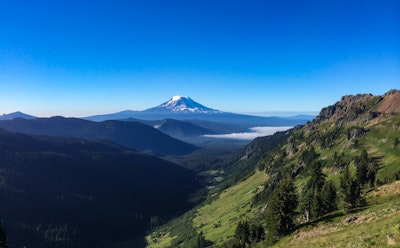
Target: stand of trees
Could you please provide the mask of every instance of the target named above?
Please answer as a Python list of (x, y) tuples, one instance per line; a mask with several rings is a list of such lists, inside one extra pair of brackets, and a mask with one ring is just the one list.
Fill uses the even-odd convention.
[(266, 213), (267, 225), (267, 238), (270, 244), (271, 243), (275, 242), (290, 232), (294, 226), (294, 221), (295, 211), (297, 207), (298, 203), (297, 195), (293, 180), (291, 177), (287, 177), (280, 181), (268, 204)]
[(337, 209), (337, 191), (335, 185), (332, 181), (326, 181), (325, 178), (326, 176), (323, 174), (320, 162), (316, 161), (312, 165), (310, 172), (311, 176), (306, 185), (302, 195), (301, 208), (304, 213), (305, 220), (308, 221), (311, 219), (315, 219), (323, 215), (333, 211)]
[(250, 245), (250, 244), (259, 242), (265, 239), (265, 231), (262, 225), (253, 224), (249, 224), (249, 221), (240, 221), (235, 231), (235, 241), (236, 241), (234, 246), (235, 248), (239, 248), (246, 247), (246, 245)]
[(350, 209), (360, 206), (364, 204), (364, 199), (362, 195), (362, 190), (368, 182), (373, 187), (375, 180), (376, 168), (371, 161), (365, 148), (360, 155), (354, 158), (354, 163), (355, 171), (350, 170), (350, 164), (343, 161), (343, 154), (339, 155), (335, 154), (334, 167), (341, 166), (340, 183), (340, 188), (338, 189), (333, 181), (327, 180), (325, 175), (322, 170), (322, 163), (317, 159), (318, 155), (312, 146), (302, 154), (302, 162), (308, 164), (306, 173), (310, 176), (304, 187), (298, 196), (291, 176), (287, 176), (277, 173), (275, 177), (280, 179), (275, 181), (277, 184), (274, 188), (267, 203), (268, 204), (265, 215), (266, 230), (261, 225), (257, 226), (248, 221), (240, 221), (236, 229), (234, 247), (241, 248), (251, 246), (252, 243), (259, 242), (266, 239), (268, 244), (272, 244), (291, 232), (295, 226), (294, 221), (294, 217), (299, 213), (295, 211), (300, 210), (303, 215), (306, 222), (317, 219), (325, 215), (338, 209), (339, 190), (340, 190), (345, 208)]

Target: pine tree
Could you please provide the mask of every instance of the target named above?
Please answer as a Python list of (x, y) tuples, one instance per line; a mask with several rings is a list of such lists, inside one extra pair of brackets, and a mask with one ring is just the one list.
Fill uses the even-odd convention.
[(361, 194), (360, 184), (357, 180), (357, 179), (352, 176), (349, 169), (349, 167), (347, 164), (341, 174), (340, 183), (341, 187), (344, 197), (344, 201), (346, 205), (347, 208), (352, 208), (356, 207), (358, 201), (362, 199)]
[(244, 247), (247, 245), (245, 244), (250, 244), (250, 230), (249, 223), (246, 221), (240, 221), (235, 231), (235, 237), (237, 241), (238, 246), (240, 247)]
[(369, 163), (368, 154), (366, 150), (364, 148), (361, 154), (361, 155), (355, 158), (356, 174), (356, 178), (361, 185), (363, 185), (368, 182)]
[(285, 235), (290, 232), (294, 225), (294, 218), (295, 210), (298, 204), (296, 191), (291, 177), (287, 177), (281, 180), (272, 196), (269, 201), (266, 213), (267, 222), (268, 238), (270, 242), (275, 242)]
[(203, 248), (207, 247), (211, 245), (211, 242), (205, 238), (203, 232), (199, 232), (201, 233), (197, 236), (196, 244), (195, 248)]
[(331, 212), (337, 209), (337, 192), (335, 184), (331, 181), (330, 180), (325, 182), (321, 190), (322, 211), (324, 215), (325, 214)]
[(264, 228), (260, 225), (252, 224), (250, 227), (250, 235), (251, 243), (259, 242), (263, 240), (264, 240), (265, 236), (265, 232)]
[(302, 208), (306, 215), (308, 220), (309, 216), (313, 219), (318, 217), (324, 214), (323, 209), (323, 203), (321, 197), (321, 190), (325, 182), (325, 176), (322, 172), (321, 164), (318, 162), (314, 162), (311, 167), (310, 172), (310, 178), (306, 184), (305, 189), (303, 193), (302, 204)]

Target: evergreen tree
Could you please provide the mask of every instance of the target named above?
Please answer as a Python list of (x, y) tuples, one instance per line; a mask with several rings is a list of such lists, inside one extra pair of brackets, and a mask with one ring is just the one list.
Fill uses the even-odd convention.
[(294, 225), (294, 220), (293, 220), (296, 208), (298, 203), (297, 200), (297, 196), (295, 188), (293, 181), (291, 177), (287, 177), (281, 180), (272, 196), (269, 201), (266, 213), (267, 222), (268, 238), (270, 242), (275, 242), (285, 235), (290, 232)]
[(203, 232), (199, 232), (201, 233), (197, 236), (196, 244), (195, 248), (202, 248), (207, 247), (211, 245), (211, 242), (205, 238)]
[(325, 182), (321, 190), (322, 211), (324, 215), (325, 214), (331, 212), (337, 209), (337, 192), (335, 184), (331, 181), (330, 180)]
[(349, 167), (347, 164), (341, 174), (340, 181), (341, 189), (343, 193), (344, 197), (344, 201), (346, 205), (347, 208), (352, 208), (356, 207), (358, 201), (362, 199), (361, 194), (360, 184), (357, 180), (357, 179), (352, 176), (349, 169)]
[(325, 176), (322, 172), (322, 170), (320, 162), (314, 162), (311, 167), (310, 172), (310, 178), (307, 183), (304, 190), (303, 195), (302, 204), (302, 208), (305, 213), (307, 220), (310, 218), (314, 219), (324, 214), (323, 209), (323, 203), (321, 197), (321, 190), (325, 182)]
[(246, 221), (240, 221), (235, 231), (235, 237), (237, 241), (238, 246), (240, 247), (244, 247), (247, 245), (245, 244), (250, 244), (250, 230), (249, 223)]
[(262, 225), (258, 225), (252, 224), (250, 227), (250, 235), (251, 243), (254, 243), (259, 242), (265, 239), (265, 231)]
[(371, 188), (375, 186), (376, 174), (376, 170), (378, 170), (374, 167), (376, 166), (370, 166), (370, 168), (368, 172), (368, 174), (369, 184)]
[(368, 175), (369, 169), (369, 163), (368, 154), (366, 150), (364, 148), (361, 154), (361, 155), (355, 158), (356, 176), (357, 181), (362, 185), (363, 185), (369, 181)]
[(317, 154), (314, 147), (312, 146), (311, 145), (309, 149), (304, 151), (301, 156), (301, 159), (304, 163), (307, 166), (311, 165), (314, 160), (319, 154)]

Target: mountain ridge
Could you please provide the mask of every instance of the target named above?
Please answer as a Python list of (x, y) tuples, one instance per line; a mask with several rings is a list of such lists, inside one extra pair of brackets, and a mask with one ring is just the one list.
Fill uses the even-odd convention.
[(77, 118), (67, 118), (58, 116), (49, 118), (38, 118), (29, 120), (18, 118), (11, 120), (0, 121), (0, 127), (13, 132), (18, 132), (36, 135), (43, 135), (69, 137), (94, 140), (95, 139), (108, 139), (120, 145), (143, 152), (147, 152), (162, 156), (169, 155), (180, 155), (190, 153), (199, 148), (195, 146), (173, 138), (150, 126), (139, 122), (115, 121), (94, 122)]
[[(11, 132), (0, 128), (0, 191), (1, 199), (0, 204), (2, 224), (7, 231), (11, 247), (117, 247), (117, 243), (143, 235), (149, 227), (150, 220), (156, 216), (160, 221), (171, 218), (192, 206), (187, 200), (193, 192), (200, 187), (193, 172), (173, 163), (148, 155), (139, 153), (108, 142), (44, 136), (37, 136)], [(142, 241), (138, 238), (131, 247), (143, 247)]]
[(6, 114), (4, 114), (0, 116), (0, 120), (11, 120), (15, 118), (33, 119), (37, 118), (37, 117), (23, 113), (19, 111), (17, 111), (12, 113)]

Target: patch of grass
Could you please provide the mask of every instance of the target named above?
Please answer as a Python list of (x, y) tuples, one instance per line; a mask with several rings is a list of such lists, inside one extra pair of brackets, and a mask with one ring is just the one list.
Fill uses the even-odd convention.
[(238, 222), (243, 217), (249, 218), (252, 211), (257, 211), (251, 205), (254, 195), (262, 189), (263, 184), (267, 179), (265, 172), (256, 172), (245, 180), (235, 185), (224, 190), (214, 201), (199, 208), (193, 221), (193, 226), (200, 232), (201, 230), (206, 238), (214, 243), (218, 247), (228, 238), (233, 235)]
[(193, 227), (191, 221), (196, 210), (196, 209), (189, 211), (183, 215), (178, 218), (174, 219), (170, 221), (166, 224), (157, 229), (150, 234), (146, 236), (147, 246), (145, 246), (149, 248), (184, 247), (193, 247), (196, 240), (196, 231)]

